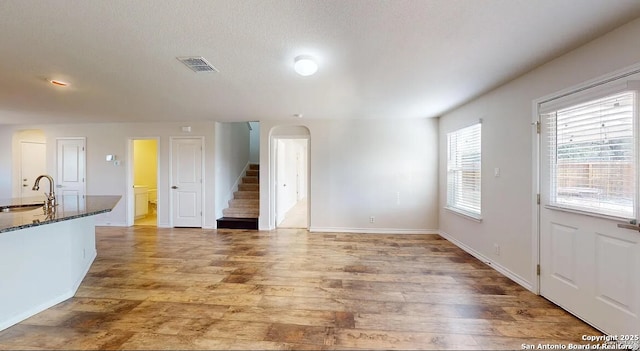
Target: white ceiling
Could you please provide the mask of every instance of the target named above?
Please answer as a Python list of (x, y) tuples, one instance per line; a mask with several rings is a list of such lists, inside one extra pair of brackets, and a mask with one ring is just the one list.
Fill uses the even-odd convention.
[[(90, 122), (210, 120), (239, 121), (291, 118), (299, 112), (307, 118), (415, 118), (437, 116), (470, 99), (640, 15), (640, 1), (634, 0), (361, 0), (218, 0), (99, 0), (70, 1), (62, 0), (0, 0), (0, 124)], [(318, 74), (304, 78), (293, 73), (293, 58), (300, 54), (314, 55), (321, 64)], [(216, 73), (194, 73), (179, 62), (178, 56), (203, 56), (220, 71)], [(73, 84), (67, 89), (56, 88), (46, 81), (52, 78), (65, 79)]]

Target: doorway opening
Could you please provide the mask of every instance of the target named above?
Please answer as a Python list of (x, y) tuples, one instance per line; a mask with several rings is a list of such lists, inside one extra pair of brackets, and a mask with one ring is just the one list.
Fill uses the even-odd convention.
[(308, 158), (308, 148), (309, 140), (305, 138), (275, 138), (276, 154), (276, 227), (281, 228), (293, 228), (304, 229), (308, 228)]
[(130, 144), (131, 152), (130, 173), (131, 185), (129, 199), (130, 206), (129, 217), (129, 225), (144, 226), (157, 226), (158, 220), (157, 216), (158, 210), (158, 176), (159, 172), (158, 163), (158, 139), (131, 139)]

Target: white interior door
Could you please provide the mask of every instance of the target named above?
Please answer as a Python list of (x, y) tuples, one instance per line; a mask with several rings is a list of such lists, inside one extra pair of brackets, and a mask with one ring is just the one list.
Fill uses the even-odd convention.
[(86, 191), (86, 152), (85, 150), (86, 138), (59, 138), (57, 141), (57, 177), (55, 180), (57, 183), (56, 195), (60, 196), (84, 196)]
[(21, 184), (21, 197), (38, 196), (42, 196), (42, 190), (34, 191), (32, 189), (36, 178), (40, 175), (46, 174), (46, 144), (44, 143), (25, 141), (20, 141), (21, 153), (21, 166), (20, 170)]
[(203, 177), (202, 170), (203, 154), (202, 147), (203, 143), (201, 138), (172, 138), (171, 143), (172, 176), (171, 180), (172, 208), (172, 218), (174, 227), (202, 227), (202, 181)]
[(540, 213), (540, 294), (608, 334), (637, 334), (640, 328), (640, 234), (638, 226), (627, 225), (632, 229), (619, 228), (618, 224), (638, 218), (637, 108), (638, 104), (636, 91), (609, 93), (598, 96), (591, 94), (589, 98), (558, 101), (541, 114), (540, 187), (541, 202)]

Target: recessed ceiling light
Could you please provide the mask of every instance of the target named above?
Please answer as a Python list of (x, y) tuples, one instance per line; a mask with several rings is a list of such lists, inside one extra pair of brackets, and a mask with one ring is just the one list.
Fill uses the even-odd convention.
[(299, 113), (297, 113), (293, 115), (294, 117), (298, 118), (302, 118), (303, 116), (303, 114)]
[(312, 57), (307, 55), (299, 55), (294, 60), (294, 70), (300, 75), (304, 76), (308, 76), (312, 75), (318, 71), (318, 65)]
[(49, 80), (49, 82), (55, 86), (64, 87), (68, 87), (70, 84), (67, 82), (59, 80), (53, 79)]

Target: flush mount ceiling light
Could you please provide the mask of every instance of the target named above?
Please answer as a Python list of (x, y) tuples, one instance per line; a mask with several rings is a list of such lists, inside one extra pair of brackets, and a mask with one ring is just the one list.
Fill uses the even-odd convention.
[(304, 76), (308, 76), (312, 75), (318, 71), (318, 65), (315, 61), (311, 56), (303, 55), (299, 55), (294, 60), (294, 70), (300, 75)]
[(59, 80), (53, 79), (49, 79), (51, 80), (48, 80), (51, 84), (56, 86), (63, 87), (68, 87), (70, 84), (67, 82)]

